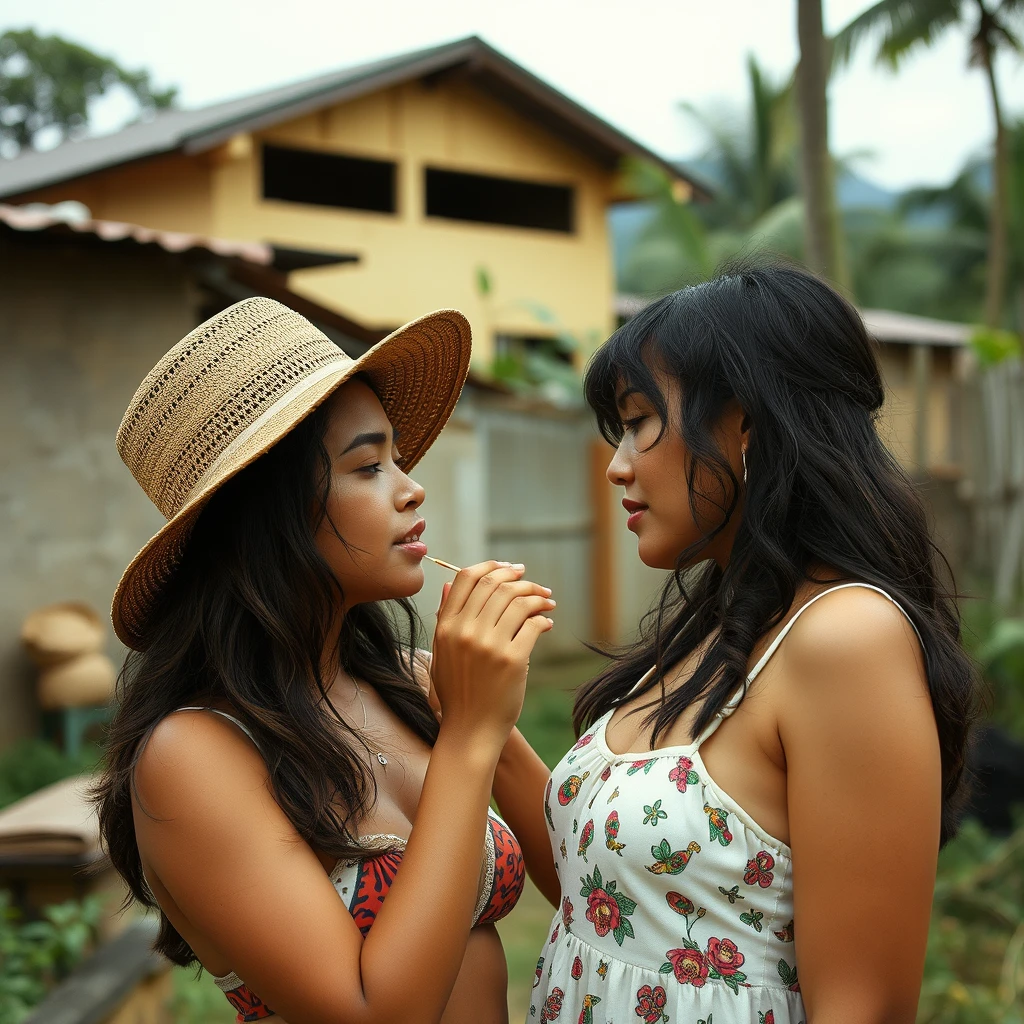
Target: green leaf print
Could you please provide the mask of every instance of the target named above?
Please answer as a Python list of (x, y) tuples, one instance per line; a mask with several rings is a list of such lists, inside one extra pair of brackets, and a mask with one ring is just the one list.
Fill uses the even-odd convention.
[(729, 900), (730, 906), (739, 900), (745, 900), (744, 896), (738, 892), (738, 885), (734, 885), (730, 890), (726, 890), (722, 885), (718, 887), (720, 893)]
[(635, 937), (632, 923), (623, 917), (619, 926), (613, 930), (612, 934), (618, 945), (622, 945), (625, 937), (633, 938)]
[(603, 879), (599, 866), (595, 865), (593, 875), (581, 876), (580, 881), (584, 884), (579, 894), (584, 897), (589, 897), (590, 893), (596, 889), (600, 889), (604, 888)]
[(649, 774), (655, 762), (655, 759), (648, 759), (632, 763), (630, 767), (626, 772), (627, 776), (632, 776), (643, 770), (645, 775)]
[(797, 991), (798, 979), (797, 968), (795, 963), (791, 968), (784, 959), (780, 959), (777, 968), (780, 978), (787, 987)]
[(658, 798), (653, 805), (644, 805), (645, 816), (643, 820), (643, 824), (650, 824), (657, 827), (659, 821), (667, 818), (669, 814), (661, 808), (662, 800)]
[(752, 927), (756, 932), (760, 933), (763, 928), (761, 922), (764, 916), (762, 912), (755, 911), (740, 913), (739, 917), (742, 922)]

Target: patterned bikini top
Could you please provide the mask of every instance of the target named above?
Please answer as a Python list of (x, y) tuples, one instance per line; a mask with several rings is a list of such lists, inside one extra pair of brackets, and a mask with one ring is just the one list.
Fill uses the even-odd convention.
[[(397, 874), (407, 842), (405, 838), (388, 834), (360, 836), (359, 845), (367, 850), (366, 856), (337, 862), (330, 875), (330, 880), (365, 938), (369, 932)], [(507, 824), (494, 811), (489, 811), (485, 843), (484, 870), (474, 914), (474, 926), (495, 923), (509, 914), (519, 900), (525, 884), (525, 865), (520, 844)], [(212, 978), (236, 1011), (238, 1023), (255, 1021), (274, 1016), (274, 1011), (249, 989), (236, 973)], [(215, 708), (184, 707), (177, 710), (209, 710), (234, 723), (258, 746), (250, 730), (234, 716)]]

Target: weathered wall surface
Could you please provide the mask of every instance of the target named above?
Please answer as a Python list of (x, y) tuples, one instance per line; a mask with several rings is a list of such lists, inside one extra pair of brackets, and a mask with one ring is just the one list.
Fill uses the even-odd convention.
[[(38, 606), (66, 599), (86, 600), (107, 620), (111, 595), (124, 567), (163, 521), (117, 456), (114, 440), (120, 418), (141, 379), (160, 355), (195, 325), (196, 302), (182, 261), (162, 252), (0, 242), (0, 469), (0, 746), (36, 728), (33, 670), (20, 649), (19, 630), (25, 614)], [(111, 633), (108, 651), (119, 665), (122, 651)]]

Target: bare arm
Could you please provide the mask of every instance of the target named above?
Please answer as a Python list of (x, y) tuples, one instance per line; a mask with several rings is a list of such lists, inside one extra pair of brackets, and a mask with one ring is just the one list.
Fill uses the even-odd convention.
[[(136, 774), (141, 807), (136, 807), (136, 829), (145, 859), (193, 932), (290, 1024), (364, 1024), (384, 1020), (432, 1023), (442, 1016), (463, 960), (472, 921), (492, 776), (502, 747), (520, 710), (529, 654), (539, 634), (551, 627), (538, 597), (513, 571), (486, 564), (460, 573), (435, 637), (434, 677), (444, 717), (423, 786), (414, 828), (400, 870), (365, 942), (317, 858), (273, 798), (262, 758), (232, 726), (203, 713), (182, 713), (160, 723), (141, 757)], [(402, 984), (394, 983), (400, 962)]]
[(500, 811), (515, 833), (522, 847), (528, 873), (531, 879), (548, 901), (555, 907), (559, 906), (560, 886), (552, 855), (551, 836), (543, 811), (544, 791), (551, 772), (520, 731), (516, 727), (511, 733), (501, 753), (494, 776), (493, 794)]
[(783, 682), (780, 733), (786, 756), (796, 929), (796, 953), (808, 1020), (819, 1024), (913, 1024), (920, 992), (938, 850), (941, 803), (941, 770), (937, 735), (919, 645), (912, 629), (900, 612), (881, 596), (853, 588), (827, 597), (805, 613), (782, 648), (778, 676)]

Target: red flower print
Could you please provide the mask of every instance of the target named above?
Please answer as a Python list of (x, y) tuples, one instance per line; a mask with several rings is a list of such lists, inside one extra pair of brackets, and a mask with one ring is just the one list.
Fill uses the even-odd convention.
[(738, 973), (745, 960), (744, 955), (738, 951), (736, 944), (731, 939), (720, 939), (712, 937), (708, 941), (706, 956), (708, 964), (724, 978)]
[(775, 1021), (773, 1009), (769, 1009), (768, 1011), (764, 1012), (759, 1011), (759, 1019), (758, 1024), (775, 1024)]
[(666, 953), (669, 962), (661, 968), (662, 973), (667, 973), (666, 968), (673, 973), (677, 981), (681, 984), (692, 984), (696, 989), (704, 986), (709, 973), (709, 967), (704, 955), (699, 949), (680, 948), (671, 950)]
[(699, 781), (699, 777), (692, 769), (693, 762), (689, 757), (679, 756), (676, 766), (669, 772), (669, 780), (675, 782), (677, 788), (680, 793), (685, 793), (688, 784), (694, 784)]
[(549, 944), (556, 942), (559, 934), (559, 927), (561, 926), (556, 925), (553, 931), (549, 940)]
[(666, 894), (666, 900), (671, 909), (684, 916), (694, 912), (694, 906), (693, 902), (678, 892), (671, 891)]
[(619, 927), (621, 912), (617, 902), (604, 888), (594, 888), (588, 896), (588, 909), (585, 917), (594, 924), (597, 935), (602, 937)]
[(653, 988), (649, 985), (645, 985), (637, 991), (637, 1005), (635, 1009), (636, 1015), (642, 1019), (645, 1024), (659, 1024), (669, 1019), (663, 1011), (666, 1001), (666, 993), (663, 987), (657, 985)]
[(564, 997), (564, 992), (559, 988), (553, 988), (545, 1001), (541, 1014), (540, 1021), (544, 1024), (555, 1020), (560, 1014)]
[(562, 908), (562, 919), (564, 926), (568, 929), (573, 920), (573, 906), (568, 897), (563, 897)]
[(757, 885), (763, 888), (769, 887), (773, 881), (773, 869), (775, 865), (775, 861), (772, 855), (762, 850), (756, 854), (755, 858), (748, 860), (743, 878), (744, 882), (749, 885)]
[(571, 971), (571, 975), (574, 980), (579, 980), (583, 972), (583, 964), (580, 957), (576, 956), (572, 965)]
[(602, 772), (600, 776), (601, 781), (606, 781), (610, 778), (611, 772), (611, 766), (607, 766)]
[(593, 734), (586, 734), (577, 741), (572, 750), (578, 750), (587, 745), (593, 740)]

